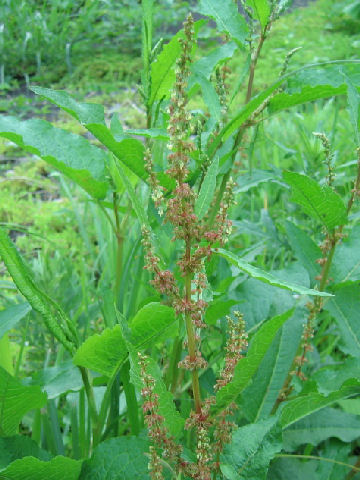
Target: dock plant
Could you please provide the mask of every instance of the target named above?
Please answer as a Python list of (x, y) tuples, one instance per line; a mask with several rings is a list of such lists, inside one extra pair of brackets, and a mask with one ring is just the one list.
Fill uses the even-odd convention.
[[(0, 135), (28, 152), (37, 155), (59, 172), (63, 191), (72, 201), (76, 228), (84, 242), (84, 257), (80, 259), (31, 259), (25, 261), (4, 225), (0, 229), (0, 254), (6, 268), (4, 306), (0, 313), (0, 479), (125, 479), (272, 480), (304, 477), (325, 480), (354, 477), (360, 470), (358, 455), (360, 378), (359, 373), (360, 250), (357, 200), (360, 194), (360, 60), (316, 63), (291, 71), (291, 58), (298, 50), (290, 51), (264, 90), (257, 89), (256, 68), (261, 59), (262, 47), (288, 2), (281, 0), (242, 0), (240, 13), (234, 0), (201, 0), (197, 7), (200, 21), (189, 14), (180, 30), (169, 43), (152, 45), (152, 0), (143, 0), (142, 84), (139, 90), (144, 103), (144, 128), (126, 129), (115, 113), (109, 122), (101, 105), (79, 102), (67, 93), (36, 86), (31, 89), (75, 118), (90, 135), (77, 135), (38, 119), (21, 120), (8, 116), (0, 116)], [(259, 131), (277, 114), (332, 97), (346, 98), (354, 149), (347, 177), (341, 176), (341, 152), (334, 152), (332, 132), (313, 132), (319, 160), (311, 177), (296, 163), (290, 168), (274, 167), (271, 157), (261, 159), (266, 168), (253, 168), (251, 160)], [(28, 336), (35, 341), (34, 331), (46, 346), (47, 355), (42, 372), (31, 372), (24, 353)], [(197, 45), (208, 19), (216, 22), (216, 48), (200, 55)], [(18, 324), (24, 332), (14, 366), (8, 346), (13, 328)], [(251, 190), (267, 186), (256, 223)], [(243, 59), (243, 74), (234, 81), (231, 61), (236, 55)], [(283, 205), (276, 221), (270, 217), (269, 202)], [(52, 279), (51, 264), (57, 260), (60, 271)], [(285, 123), (280, 131), (285, 139), (289, 131)]]

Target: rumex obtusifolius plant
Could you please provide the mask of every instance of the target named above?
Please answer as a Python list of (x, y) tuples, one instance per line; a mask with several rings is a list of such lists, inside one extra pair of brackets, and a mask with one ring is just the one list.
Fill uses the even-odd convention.
[[(45, 374), (70, 380), (55, 391), (52, 383), (42, 379), (24, 386), (14, 375), (0, 368), (1, 436), (24, 440), (15, 435), (26, 410), (24, 403), (38, 412), (30, 427), (35, 441), (61, 457), (46, 460), (21, 458), (0, 472), (7, 477), (13, 468), (42, 470), (87, 480), (101, 475), (121, 478), (226, 479), (277, 479), (279, 471), (288, 478), (299, 468), (298, 457), (306, 458), (303, 444), (316, 442), (316, 462), (327, 459), (340, 469), (339, 478), (357, 468), (349, 457), (357, 436), (352, 430), (340, 432), (336, 425), (357, 425), (357, 418), (332, 405), (360, 393), (356, 371), (359, 348), (357, 324), (359, 276), (355, 267), (359, 259), (358, 229), (351, 230), (350, 212), (359, 190), (359, 173), (349, 187), (334, 179), (335, 157), (325, 136), (321, 135), (327, 160), (325, 182), (293, 171), (275, 172), (264, 168), (247, 177), (243, 163), (251, 153), (250, 134), (258, 128), (265, 114), (329, 95), (348, 94), (352, 123), (358, 133), (358, 62), (346, 62), (313, 66), (287, 74), (291, 52), (287, 57), (279, 79), (256, 95), (256, 71), (263, 45), (284, 2), (243, 2), (250, 20), (248, 26), (232, 0), (224, 1), (221, 13), (217, 1), (200, 1), (199, 12), (217, 20), (219, 30), (227, 34), (226, 42), (198, 61), (194, 60), (195, 38), (203, 23), (187, 19), (181, 32), (160, 51), (152, 45), (152, 2), (144, 1), (142, 93), (146, 110), (146, 129), (124, 130), (116, 116), (107, 127), (102, 106), (78, 102), (64, 92), (34, 87), (36, 91), (77, 119), (109, 152), (90, 143), (87, 139), (56, 128), (41, 120), (20, 121), (8, 116), (0, 117), (0, 135), (39, 155), (84, 189), (96, 222), (99, 251), (87, 254), (87, 263), (96, 265), (87, 284), (83, 271), (79, 291), (85, 303), (69, 307), (70, 315), (43, 291), (4, 231), (0, 229), (0, 253), (15, 284), (59, 344), (52, 351), (56, 364)], [(291, 187), (293, 202), (301, 205), (303, 212), (288, 209), (294, 221), (272, 226), (277, 233), (264, 245), (244, 250), (244, 240), (236, 229), (248, 227), (249, 212), (241, 204), (251, 187), (267, 183), (283, 195)], [(231, 110), (228, 60), (240, 47), (249, 52), (248, 83), (243, 89), (244, 105)], [(282, 272), (272, 249), (286, 229), (287, 239), (281, 243), (290, 262)], [(58, 443), (71, 418), (71, 444), (67, 458)], [(190, 103), (199, 89), (206, 100), (203, 111), (191, 112)], [(311, 217), (316, 238), (323, 235), (321, 249), (301, 227)], [(100, 329), (98, 314), (92, 317), (89, 305), (100, 298), (104, 324)], [(63, 425), (57, 425), (54, 397), (64, 406)], [(322, 468), (307, 464), (318, 480), (327, 478)], [(308, 362), (311, 341), (321, 369)], [(270, 224), (268, 209), (263, 208), (262, 228)], [(334, 371), (340, 376), (336, 386), (329, 385), (329, 377)], [(230, 215), (235, 220), (235, 236), (231, 237)], [(51, 426), (41, 411), (45, 407), (51, 415)], [(336, 189), (349, 197), (347, 208)], [(144, 439), (143, 418), (150, 441)], [(330, 437), (342, 439), (341, 449)], [(29, 311), (20, 304), (19, 316)], [(328, 354), (338, 362), (329, 366)], [(348, 223), (349, 239), (342, 238)], [(3, 440), (11, 451), (11, 440)], [(340, 346), (330, 344), (333, 336)], [(61, 362), (63, 355), (73, 363)]]

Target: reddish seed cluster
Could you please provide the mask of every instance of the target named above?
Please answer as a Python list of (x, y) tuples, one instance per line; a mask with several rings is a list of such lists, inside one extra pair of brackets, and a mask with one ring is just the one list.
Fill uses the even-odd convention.
[[(184, 252), (177, 262), (182, 278), (182, 287), (178, 285), (174, 272), (160, 267), (160, 261), (152, 244), (150, 232), (147, 228), (143, 228), (143, 245), (145, 253), (145, 268), (154, 274), (152, 284), (159, 293), (167, 296), (177, 315), (184, 317), (188, 336), (186, 343), (189, 353), (178, 365), (183, 368), (193, 372), (191, 376), (196, 377), (196, 370), (207, 368), (207, 363), (200, 351), (200, 329), (206, 327), (203, 320), (207, 303), (202, 299), (203, 291), (207, 286), (207, 279), (204, 270), (204, 263), (212, 254), (213, 248), (226, 242), (231, 230), (231, 223), (227, 217), (230, 206), (234, 203), (233, 192), (235, 184), (231, 178), (227, 182), (221, 204), (213, 225), (209, 225), (208, 217), (200, 220), (195, 213), (195, 205), (197, 194), (187, 181), (188, 167), (191, 153), (194, 148), (189, 138), (191, 128), (189, 115), (186, 110), (187, 101), (186, 88), (190, 70), (190, 54), (192, 49), (194, 33), (192, 16), (189, 16), (184, 25), (185, 38), (181, 40), (182, 53), (177, 61), (175, 87), (170, 99), (168, 132), (170, 136), (167, 174), (175, 180), (175, 189), (165, 197), (155, 173), (150, 152), (146, 152), (145, 161), (153, 199), (157, 207), (166, 210), (165, 221), (171, 224), (174, 230), (173, 240), (182, 240), (184, 244)], [(143, 389), (145, 422), (148, 428), (152, 443), (149, 466), (152, 480), (163, 479), (161, 456), (175, 464), (175, 471), (195, 480), (210, 480), (212, 471), (218, 468), (213, 456), (219, 453), (231, 435), (232, 423), (225, 418), (231, 413), (228, 408), (215, 419), (210, 420), (209, 410), (214, 398), (196, 404), (196, 412), (192, 412), (185, 428), (193, 428), (196, 432), (196, 449), (197, 459), (195, 463), (185, 462), (181, 457), (181, 449), (170, 436), (159, 413), (158, 397), (154, 391), (154, 379), (146, 372), (146, 359), (140, 355), (141, 374), (144, 385)], [(218, 382), (217, 389), (231, 380), (235, 366), (246, 345), (246, 337), (241, 315), (238, 315), (240, 328), (234, 325), (229, 336), (225, 367)], [(211, 435), (214, 435), (215, 447), (211, 448)], [(213, 206), (217, 203), (214, 198)]]
[(243, 316), (240, 312), (237, 311), (233, 313), (237, 317), (237, 321), (234, 321), (231, 317), (227, 316), (229, 334), (226, 346), (225, 348), (227, 353), (225, 359), (225, 368), (220, 372), (220, 377), (217, 381), (215, 388), (217, 390), (225, 386), (232, 380), (235, 368), (239, 360), (243, 357), (243, 353), (247, 347), (248, 343), (247, 340), (248, 336), (245, 330), (245, 324)]

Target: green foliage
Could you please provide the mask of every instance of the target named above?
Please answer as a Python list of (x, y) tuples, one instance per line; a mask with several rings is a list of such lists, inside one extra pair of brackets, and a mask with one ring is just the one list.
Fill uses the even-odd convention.
[(137, 480), (148, 478), (147, 472), (148, 470), (146, 458), (143, 453), (146, 448), (147, 443), (144, 439), (127, 436), (128, 437), (114, 438), (109, 440), (101, 444), (95, 449), (91, 459), (84, 461), (83, 463), (79, 480), (100, 480), (104, 478), (122, 478), (125, 480), (139, 479)]
[(0, 400), (0, 431), (2, 436), (10, 436), (18, 433), (18, 425), (25, 413), (35, 408), (40, 408), (44, 406), (46, 402), (46, 395), (41, 392), (39, 387), (33, 386), (25, 387), (20, 382), (20, 381), (13, 377), (0, 366), (0, 391), (1, 395)]
[[(49, 12), (72, 12), (63, 30), (74, 28), (65, 60), (70, 71), (88, 19), (83, 47), (102, 37), (105, 55), (109, 38), (105, 25), (135, 25), (123, 34), (124, 46), (132, 41), (131, 51), (143, 50), (136, 74), (141, 80), (140, 99), (131, 90), (101, 99), (107, 108), (62, 91), (36, 86), (30, 90), (63, 111), (59, 126), (37, 118), (22, 120), (7, 115), (0, 117), (2, 169), (0, 252), (3, 262), (0, 298), (0, 351), (1, 359), (0, 380), (0, 478), (101, 479), (110, 478), (273, 480), (304, 477), (316, 480), (338, 480), (359, 471), (350, 452), (357, 452), (359, 401), (359, 212), (357, 199), (360, 189), (359, 134), (360, 64), (351, 51), (339, 61), (314, 54), (317, 63), (306, 65), (285, 55), (291, 50), (290, 34), (278, 39), (287, 24), (294, 30), (294, 14), (276, 19), (287, 2), (260, 0), (243, 1), (246, 17), (240, 14), (234, 1), (201, 0), (193, 9), (216, 23), (216, 40), (210, 40), (212, 22), (189, 20), (168, 42), (156, 44), (160, 19), (171, 15), (172, 0), (166, 0), (169, 12), (161, 13), (156, 1), (128, 2), (128, 13), (108, 2), (63, 3), (41, 11), (36, 20), (48, 22)], [(46, 42), (37, 22), (23, 46), (22, 68), (31, 74), (28, 48), (37, 59), (40, 74)], [(48, 227), (31, 219), (38, 205), (47, 205), (52, 217)], [(34, 19), (35, 2), (19, 5), (19, 14)], [(299, 12), (312, 39), (311, 6)], [(106, 70), (88, 56), (83, 68)], [(42, 158), (41, 162), (21, 158), (21, 150)], [(272, 33), (279, 43), (280, 59), (276, 61)], [(18, 21), (11, 21), (4, 31), (15, 29)], [(11, 66), (7, 52), (0, 65)], [(53, 188), (53, 194), (45, 198), (44, 188)], [(6, 12), (14, 8), (13, 2), (6, 2)], [(320, 132), (322, 143), (311, 132)]]
[(30, 480), (43, 480), (47, 479), (54, 480), (59, 480), (64, 478), (64, 476), (70, 480), (75, 480), (79, 478), (81, 462), (68, 458), (59, 456), (46, 462), (31, 456), (29, 457), (25, 457), (14, 461), (6, 468), (0, 472), (0, 478), (15, 480), (20, 480), (24, 478), (24, 476)]
[(251, 265), (240, 258), (238, 258), (232, 253), (222, 249), (218, 249), (218, 253), (225, 258), (231, 263), (241, 270), (242, 270), (253, 278), (277, 287), (285, 289), (301, 294), (306, 295), (327, 296), (332, 295), (326, 292), (321, 292), (297, 285), (282, 281), (281, 279), (276, 278), (276, 276)]
[(281, 432), (279, 428), (276, 424), (276, 416), (262, 421), (241, 427), (237, 430), (233, 436), (231, 444), (227, 447), (222, 457), (222, 463), (221, 470), (227, 480), (239, 480), (243, 479), (256, 480), (266, 479), (269, 464), (274, 455), (282, 449)]

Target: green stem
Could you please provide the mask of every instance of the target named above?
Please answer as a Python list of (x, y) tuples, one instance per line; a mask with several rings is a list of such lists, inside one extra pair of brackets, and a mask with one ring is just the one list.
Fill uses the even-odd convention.
[(131, 429), (131, 433), (134, 435), (138, 435), (140, 430), (137, 399), (135, 390), (134, 386), (130, 382), (130, 376), (129, 374), (130, 366), (129, 362), (126, 362), (121, 371), (121, 378), (123, 385), (126, 401), (129, 420)]
[[(185, 312), (185, 322), (187, 334), (188, 344), (189, 357), (191, 362), (195, 362), (197, 358), (197, 353), (195, 332), (190, 312)], [(196, 413), (201, 413), (201, 399), (199, 382), (198, 371), (196, 367), (192, 371), (192, 387)], [(188, 273), (185, 278), (185, 295), (186, 303), (190, 305), (191, 299), (191, 288), (192, 274)], [(190, 261), (191, 253), (191, 240), (188, 238), (186, 241), (186, 250), (185, 255), (187, 261)]]
[(182, 338), (179, 336), (177, 336), (174, 341), (171, 355), (169, 367), (168, 367), (165, 380), (167, 388), (171, 387), (171, 393), (175, 393), (177, 385), (177, 381), (179, 373), (178, 363), (179, 363), (181, 357), (182, 347)]
[(115, 217), (116, 233), (117, 244), (116, 261), (116, 271), (114, 291), (115, 299), (117, 300), (119, 296), (120, 286), (122, 273), (123, 257), (123, 248), (124, 238), (122, 232), (118, 211), (118, 197), (116, 192), (113, 192), (113, 208)]
[(89, 377), (89, 372), (83, 367), (78, 367), (80, 371), (82, 378), (86, 395), (88, 401), (88, 405), (91, 419), (94, 427), (93, 432), (93, 443), (96, 444), (97, 439), (95, 438), (96, 430), (96, 426), (98, 422), (98, 415), (96, 407), (95, 399), (94, 394)]

